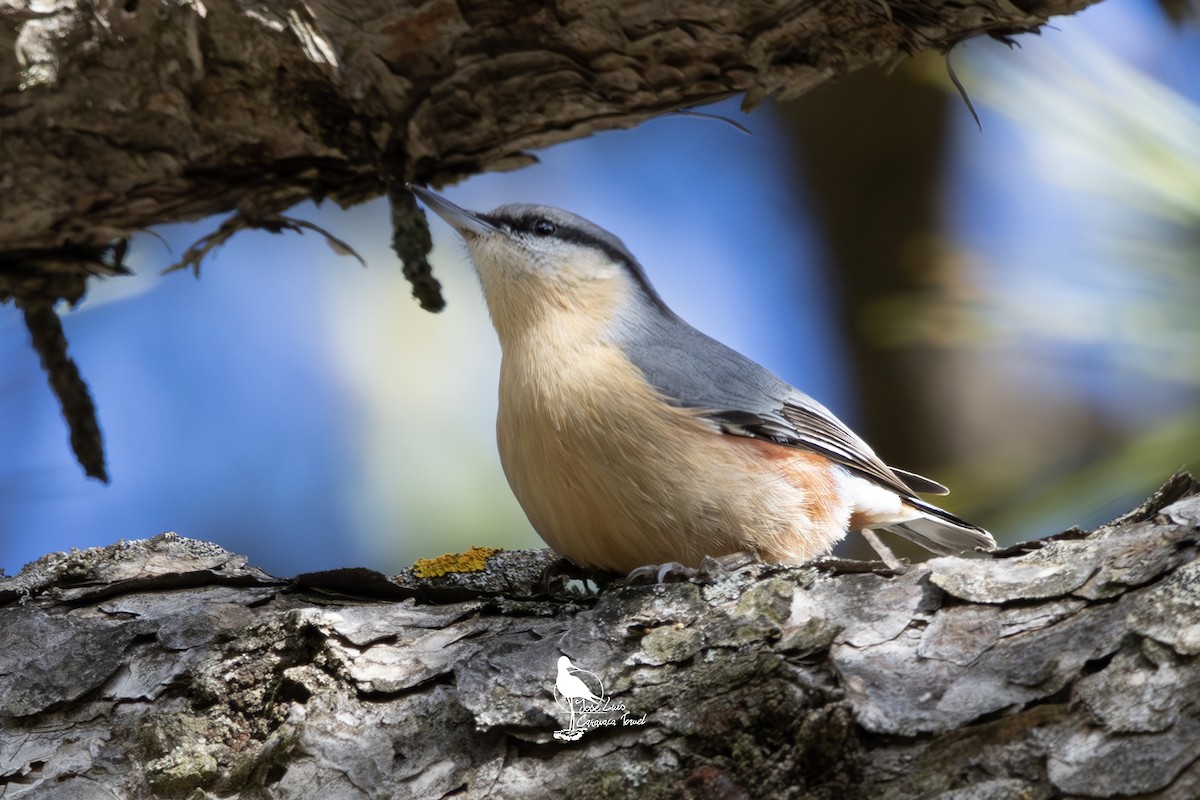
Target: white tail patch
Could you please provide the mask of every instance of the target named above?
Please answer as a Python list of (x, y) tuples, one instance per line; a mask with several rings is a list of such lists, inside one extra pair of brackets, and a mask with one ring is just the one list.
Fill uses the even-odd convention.
[(843, 489), (851, 505), (851, 530), (867, 528), (892, 532), (937, 554), (948, 555), (979, 548), (987, 550), (995, 549), (997, 543), (988, 532), (970, 524), (941, 509), (915, 497), (902, 497), (895, 492), (847, 470), (841, 468)]

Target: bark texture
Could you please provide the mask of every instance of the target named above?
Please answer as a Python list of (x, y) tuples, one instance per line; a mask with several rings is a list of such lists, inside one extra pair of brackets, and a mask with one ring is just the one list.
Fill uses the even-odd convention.
[[(343, 570), (278, 581), (213, 545), (168, 535), (94, 550), (48, 556), (0, 583), (0, 792), (3, 798), (625, 798), (938, 798), (945, 800), (1019, 798), (1193, 798), (1200, 794), (1200, 484), (1180, 474), (1142, 508), (1089, 534), (1075, 531), (979, 559), (938, 558), (894, 576), (859, 562), (820, 562), (797, 569), (754, 564), (689, 582), (647, 586), (609, 585), (593, 596), (544, 595), (539, 577), (550, 558), (544, 551), (485, 554), (478, 570), (428, 577), (436, 563), (391, 580), (367, 570)], [(583, 670), (608, 708), (581, 712), (587, 728), (575, 742), (554, 738), (569, 716), (555, 700), (555, 665), (563, 655)]]
[(20, 294), (53, 292), (54, 275), (88, 273), (113, 241), (149, 226), (237, 209), (254, 221), (309, 198), (354, 203), (383, 193), (390, 181), (443, 182), (482, 170), (510, 167), (529, 159), (523, 152), (606, 128), (626, 126), (668, 110), (744, 92), (751, 105), (766, 95), (795, 96), (834, 75), (927, 49), (943, 49), (968, 36), (1037, 28), (1051, 15), (1075, 12), (1088, 0), (941, 0), (703, 3), (489, 0), (482, 2), (269, 2), (249, 4), (127, 0), (123, 4), (52, 0), (36, 4), (0, 3), (0, 136), (5, 202), (0, 213), (0, 290)]

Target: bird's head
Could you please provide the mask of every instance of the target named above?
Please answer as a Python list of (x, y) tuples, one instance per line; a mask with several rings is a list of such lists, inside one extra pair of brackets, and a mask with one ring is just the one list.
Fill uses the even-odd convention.
[(486, 214), (463, 209), (426, 189), (410, 187), (426, 205), (451, 225), (466, 241), (502, 344), (527, 333), (549, 320), (555, 323), (568, 319), (589, 329), (612, 323), (616, 318), (635, 313), (669, 313), (634, 257), (616, 236), (573, 213), (547, 206), (515, 204), (502, 206)]

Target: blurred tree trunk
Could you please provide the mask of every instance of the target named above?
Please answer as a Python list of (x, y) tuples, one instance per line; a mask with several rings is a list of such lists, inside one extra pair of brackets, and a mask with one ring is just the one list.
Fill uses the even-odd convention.
[(897, 348), (885, 346), (886, 303), (895, 298), (938, 291), (945, 281), (946, 258), (940, 258), (940, 212), (946, 151), (948, 97), (944, 91), (905, 68), (888, 75), (878, 69), (867, 69), (779, 106), (796, 140), (802, 183), (808, 190), (830, 251), (845, 339), (850, 344), (861, 397), (862, 428), (886, 460), (919, 472), (947, 459), (949, 444), (927, 433), (941, 427), (927, 381), (947, 349), (927, 341), (910, 341)]
[[(861, 418), (856, 426), (888, 463), (942, 480), (959, 489), (942, 504), (951, 510), (970, 505), (970, 520), (988, 527), (1018, 489), (1011, 483), (1020, 469), (1051, 468), (1050, 454), (1111, 447), (1112, 435), (1069, 394), (1043, 391), (1033, 398), (1023, 389), (1031, 380), (1045, 386), (1047, 375), (1031, 375), (1028, 360), (994, 348), (981, 357), (979, 349), (995, 347), (965, 323), (961, 310), (975, 300), (972, 256), (945, 234), (947, 168), (952, 155), (947, 145), (951, 106), (963, 102), (921, 73), (946, 69), (934, 55), (909, 62), (889, 76), (876, 69), (866, 69), (779, 106), (795, 138), (800, 183), (807, 188), (828, 246), (845, 341), (849, 342)], [(914, 545), (898, 541), (897, 550), (915, 558), (923, 552)], [(1000, 480), (1012, 489), (1003, 500), (990, 490)], [(1042, 441), (1045, 455), (1029, 453), (1022, 443)], [(870, 553), (858, 542), (850, 552), (864, 557)], [(989, 453), (989, 463), (979, 463), (979, 453)]]
[[(778, 106), (795, 138), (801, 185), (805, 186), (829, 249), (833, 282), (837, 289), (844, 341), (848, 343), (861, 414), (856, 426), (887, 462), (937, 478), (937, 467), (958, 457), (944, 413), (946, 366), (958, 360), (957, 350), (920, 336), (906, 336), (905, 326), (917, 327), (916, 321), (896, 319), (894, 309), (912, 297), (934, 295), (945, 290), (956, 268), (940, 235), (949, 99), (945, 92), (912, 69), (901, 68), (889, 75), (878, 69), (867, 69)], [(870, 551), (859, 540), (849, 546), (862, 557)], [(920, 551), (897, 542), (897, 549), (909, 555)]]
[[(381, 798), (865, 798), (965, 800), (1079, 798), (1195, 798), (1200, 794), (1200, 648), (1195, 612), (1200, 599), (1200, 484), (1178, 475), (1141, 509), (1087, 536), (1077, 532), (998, 553), (993, 559), (938, 558), (895, 577), (860, 563), (820, 562), (804, 567), (751, 565), (701, 581), (648, 586), (609, 585), (597, 595), (544, 595), (540, 574), (552, 560), (545, 550), (475, 554), (423, 563), (394, 582), (367, 570), (343, 570), (278, 581), (213, 545), (174, 536), (46, 557), (0, 583), (0, 795), (27, 800), (190, 798)], [(565, 656), (602, 702), (576, 708), (577, 727), (557, 692), (556, 667)]]

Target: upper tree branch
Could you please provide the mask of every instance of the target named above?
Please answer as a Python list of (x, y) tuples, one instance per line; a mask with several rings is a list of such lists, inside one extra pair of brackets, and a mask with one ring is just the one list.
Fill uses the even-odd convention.
[(381, 194), (388, 176), (437, 183), (482, 170), (522, 164), (525, 151), (612, 127), (627, 126), (672, 109), (746, 92), (750, 105), (767, 95), (795, 96), (831, 77), (926, 49), (944, 49), (969, 35), (1039, 27), (1050, 15), (1075, 12), (1088, 0), (948, 2), (944, 0), (861, 0), (737, 3), (577, 0), (549, 4), (519, 0), (335, 3), (74, 2), (63, 0), (45, 14), (10, 12), (0, 30), (0, 145), (3, 149), (5, 202), (0, 208), (0, 253), (102, 244), (148, 226), (238, 209), (250, 214), (278, 211), (305, 198), (356, 202)]

